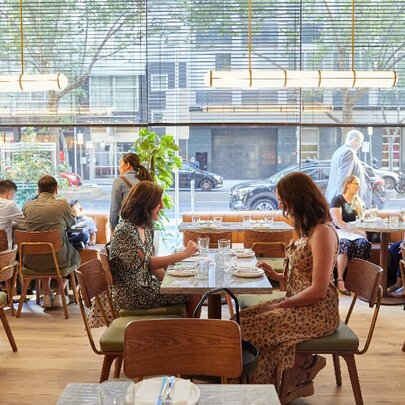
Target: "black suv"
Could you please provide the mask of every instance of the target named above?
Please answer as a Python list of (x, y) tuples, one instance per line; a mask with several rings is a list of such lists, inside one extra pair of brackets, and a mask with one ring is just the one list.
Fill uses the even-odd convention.
[[(314, 181), (323, 193), (326, 191), (330, 170), (330, 160), (325, 160), (321, 161), (312, 161), (302, 163), (300, 169), (298, 164), (289, 166), (273, 175), (267, 179), (240, 183), (232, 187), (230, 195), (230, 200), (229, 205), (231, 209), (236, 210), (259, 210), (257, 211), (278, 209), (278, 206), (275, 194), (276, 185), (283, 176), (294, 171), (300, 171), (309, 175)], [(364, 164), (367, 173), (371, 180), (373, 192), (373, 204), (377, 205), (379, 208), (383, 208), (385, 200), (385, 190), (383, 180), (373, 172), (370, 166)]]
[(214, 188), (223, 186), (223, 180), (222, 176), (216, 174), (211, 172), (199, 169), (187, 162), (183, 162), (182, 167), (179, 171), (179, 188), (190, 188), (190, 183), (193, 178), (195, 181), (195, 187), (199, 188), (203, 191), (209, 191)]

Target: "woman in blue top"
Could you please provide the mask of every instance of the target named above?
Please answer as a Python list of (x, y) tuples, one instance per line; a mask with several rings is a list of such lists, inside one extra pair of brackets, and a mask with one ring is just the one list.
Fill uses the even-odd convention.
[(120, 176), (114, 180), (112, 187), (110, 213), (109, 219), (111, 231), (115, 231), (114, 230), (119, 221), (119, 216), (123, 201), (128, 194), (132, 186), (140, 181), (146, 180), (153, 181), (151, 174), (149, 172), (140, 162), (139, 156), (137, 154), (130, 152), (122, 156), (119, 168), (120, 172)]

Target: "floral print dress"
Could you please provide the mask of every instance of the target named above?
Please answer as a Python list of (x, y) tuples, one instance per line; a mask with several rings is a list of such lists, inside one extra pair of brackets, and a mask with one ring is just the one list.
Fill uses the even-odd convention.
[[(150, 272), (150, 258), (155, 255), (155, 250), (153, 244), (153, 231), (149, 229), (145, 229), (145, 240), (143, 243), (138, 232), (138, 228), (125, 220), (117, 225), (111, 239), (110, 262), (110, 266), (113, 279), (113, 283), (112, 292), (114, 304), (120, 309), (146, 309), (189, 302), (190, 295), (173, 295), (160, 293), (160, 286), (161, 282)], [(138, 250), (143, 252), (143, 260), (139, 255)]]
[[(338, 307), (338, 298), (336, 289), (333, 285), (333, 278), (332, 278), (325, 298), (310, 305), (290, 308), (279, 308), (271, 310), (267, 310), (268, 305), (282, 301), (283, 299), (274, 300), (256, 305), (240, 312), (240, 320), (243, 339), (252, 342), (260, 350), (258, 370), (250, 377), (251, 383), (262, 384), (275, 384), (276, 388), (280, 388), (283, 371), (292, 367), (295, 361), (295, 347), (297, 343), (317, 337), (325, 336), (335, 333), (340, 321)], [(286, 250), (285, 269), (289, 274), (286, 297), (290, 297), (297, 294), (311, 285), (313, 261), (311, 248), (308, 244), (308, 238), (302, 238), (290, 243)]]

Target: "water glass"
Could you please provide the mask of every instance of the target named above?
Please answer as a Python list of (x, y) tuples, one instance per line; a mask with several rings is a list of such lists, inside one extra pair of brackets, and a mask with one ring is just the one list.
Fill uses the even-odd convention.
[(198, 266), (196, 274), (196, 278), (199, 279), (208, 279), (209, 275), (209, 263), (210, 263), (208, 259), (200, 259), (198, 263)]
[(264, 219), (264, 225), (267, 227), (272, 227), (274, 222), (274, 221), (273, 217), (267, 216), (265, 216)]
[(214, 219), (213, 220), (214, 226), (216, 226), (217, 227), (221, 225), (222, 221), (222, 217), (220, 216), (216, 216), (212, 218)]
[(99, 402), (100, 405), (125, 405), (126, 401), (127, 391), (132, 382), (131, 380), (119, 379), (114, 379), (108, 380), (100, 384), (98, 388)]
[(378, 209), (375, 205), (371, 206), (370, 211), (370, 217), (374, 219), (375, 221), (378, 217)]
[(218, 240), (218, 248), (219, 252), (225, 252), (230, 250), (231, 242), (229, 239), (222, 239)]
[(222, 268), (224, 267), (225, 257), (225, 253), (224, 255), (223, 251), (221, 251), (215, 254), (215, 263), (217, 268)]
[(200, 224), (200, 217), (198, 216), (194, 216), (193, 214), (192, 219), (192, 225), (195, 226), (199, 226)]
[(224, 257), (224, 270), (225, 272), (229, 272), (231, 270), (236, 269), (238, 258), (237, 260), (237, 255), (233, 253), (226, 253)]
[(197, 240), (197, 244), (199, 249), (200, 255), (204, 256), (208, 256), (209, 250), (209, 246), (210, 238), (208, 237), (198, 237)]
[(244, 215), (243, 218), (243, 226), (246, 227), (250, 227), (251, 223), (251, 216), (249, 215)]
[(389, 221), (392, 227), (393, 226), (398, 226), (399, 221), (399, 217), (396, 215), (390, 215), (389, 217)]

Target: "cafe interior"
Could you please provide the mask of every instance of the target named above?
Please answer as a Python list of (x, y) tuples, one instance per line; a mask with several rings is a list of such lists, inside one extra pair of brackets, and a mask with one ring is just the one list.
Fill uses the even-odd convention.
[[(391, 0), (204, 0), (0, 0), (0, 319), (0, 391), (2, 404), (252, 405), (293, 403), (297, 405), (402, 404), (405, 396), (405, 203), (405, 4)], [(358, 171), (351, 198), (363, 197), (360, 206), (350, 201), (353, 217), (348, 221), (342, 219), (343, 206), (333, 205), (321, 215), (320, 197), (311, 205), (312, 195), (325, 195), (343, 170), (344, 162), (335, 160), (342, 147), (354, 152), (345, 176)], [(51, 175), (59, 182), (56, 197), (69, 214), (62, 232), (48, 226), (31, 228), (30, 209), (41, 200), (40, 177)], [(341, 266), (342, 241), (355, 242), (361, 236), (368, 250), (364, 257), (343, 253), (347, 261)], [(298, 220), (303, 204), (320, 218), (310, 231)], [(316, 191), (296, 185), (291, 197), (283, 188), (292, 179), (314, 183)], [(68, 242), (77, 260), (63, 266), (58, 256)], [(309, 284), (299, 288), (294, 274), (309, 265)], [(14, 221), (6, 209), (11, 203), (25, 218)], [(332, 221), (345, 234), (316, 226)], [(39, 267), (33, 270), (24, 259), (35, 256)], [(18, 190), (3, 188), (2, 181), (11, 180)], [(135, 168), (127, 158), (135, 153), (140, 159)], [(309, 245), (311, 257), (295, 256)], [(42, 206), (42, 222), (53, 213)], [(146, 213), (141, 222), (131, 222), (141, 211)], [(312, 295), (323, 279), (323, 294)], [(334, 192), (347, 200), (346, 189)], [(70, 210), (79, 201), (80, 215)], [(44, 287), (50, 278), (51, 298)], [(142, 177), (141, 165), (151, 177)]]

